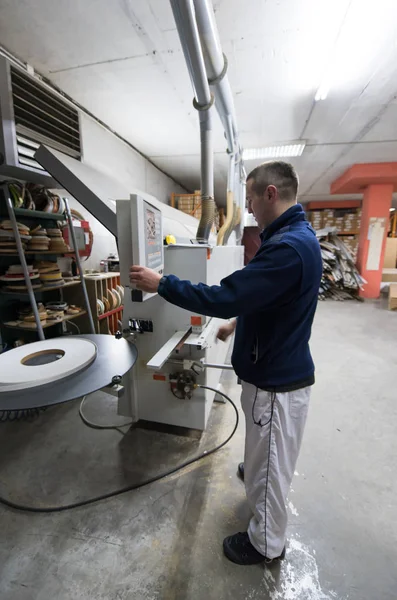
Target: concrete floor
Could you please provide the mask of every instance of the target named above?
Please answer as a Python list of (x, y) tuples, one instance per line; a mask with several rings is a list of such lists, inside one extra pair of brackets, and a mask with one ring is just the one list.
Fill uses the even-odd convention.
[[(377, 304), (321, 302), (315, 323), (312, 347), (317, 364), (317, 379), (302, 450), (289, 499), (290, 521), (287, 561), (270, 569), (261, 566), (241, 567), (229, 563), (222, 555), (221, 544), (224, 536), (246, 528), (249, 517), (242, 483), (236, 478), (236, 466), (243, 454), (243, 423), (231, 443), (218, 453), (178, 474), (147, 487), (92, 506), (63, 513), (43, 515), (21, 513), (0, 507), (0, 600), (227, 600), (395, 600), (397, 596), (397, 529), (396, 508), (397, 404), (396, 400), (397, 316)], [(77, 402), (49, 410), (32, 423), (0, 425), (0, 493), (18, 502), (45, 505), (64, 503), (102, 493), (157, 473), (226, 437), (235, 418), (229, 405), (214, 404), (209, 430), (201, 439), (137, 429), (123, 435), (117, 431), (97, 431), (86, 428), (79, 420)], [(114, 401), (103, 395), (87, 403), (86, 415), (99, 421), (114, 419)], [(233, 399), (238, 399), (239, 389), (229, 373), (226, 384)]]

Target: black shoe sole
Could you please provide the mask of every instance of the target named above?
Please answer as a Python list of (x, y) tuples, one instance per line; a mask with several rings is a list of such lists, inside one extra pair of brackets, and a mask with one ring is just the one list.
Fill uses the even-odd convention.
[(224, 555), (232, 562), (239, 565), (244, 566), (251, 566), (263, 563), (269, 566), (278, 561), (284, 560), (286, 555), (286, 548), (285, 546), (280, 556), (272, 559), (268, 559), (265, 557), (261, 557), (256, 560), (249, 562), (242, 561), (240, 556), (230, 549), (228, 541), (228, 538), (226, 538), (223, 543), (223, 547)]

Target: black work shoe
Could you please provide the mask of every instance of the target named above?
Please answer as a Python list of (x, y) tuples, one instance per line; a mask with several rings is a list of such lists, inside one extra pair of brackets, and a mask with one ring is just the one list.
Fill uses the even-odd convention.
[(242, 481), (244, 481), (244, 463), (240, 463), (238, 466), (238, 474)]
[(272, 563), (275, 560), (282, 560), (285, 556), (285, 548), (280, 556), (270, 560), (257, 551), (251, 543), (247, 532), (240, 533), (228, 537), (223, 540), (223, 548), (225, 556), (231, 561), (237, 564), (244, 565), (252, 565), (264, 562), (268, 564)]

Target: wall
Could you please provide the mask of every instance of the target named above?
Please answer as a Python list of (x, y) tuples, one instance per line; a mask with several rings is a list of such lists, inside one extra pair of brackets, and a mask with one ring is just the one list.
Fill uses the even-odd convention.
[[(162, 202), (169, 204), (169, 199), (171, 192), (182, 193), (184, 190), (121, 140), (85, 114), (81, 114), (81, 125), (83, 156), (83, 162), (107, 174), (111, 177), (119, 179), (133, 191), (142, 190), (152, 195)], [(91, 257), (82, 264), (84, 269), (98, 269), (100, 261), (111, 253), (117, 253), (115, 238), (87, 211), (74, 198), (70, 198), (70, 206), (83, 215), (89, 222), (94, 235), (94, 243)]]

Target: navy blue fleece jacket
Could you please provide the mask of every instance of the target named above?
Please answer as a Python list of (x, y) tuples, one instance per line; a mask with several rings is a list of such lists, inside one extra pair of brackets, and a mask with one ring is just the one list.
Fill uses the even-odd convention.
[(237, 323), (232, 363), (238, 377), (262, 389), (279, 391), (296, 389), (314, 383), (314, 365), (310, 352), (309, 343), (322, 271), (322, 262), (319, 244), (314, 231), (306, 220), (302, 206), (298, 204), (290, 208), (261, 233), (261, 245), (255, 256), (246, 267), (223, 279), (218, 286), (194, 285), (188, 281), (182, 281), (172, 275), (164, 277), (160, 282), (159, 294), (169, 302), (196, 313), (225, 319), (237, 316)]

